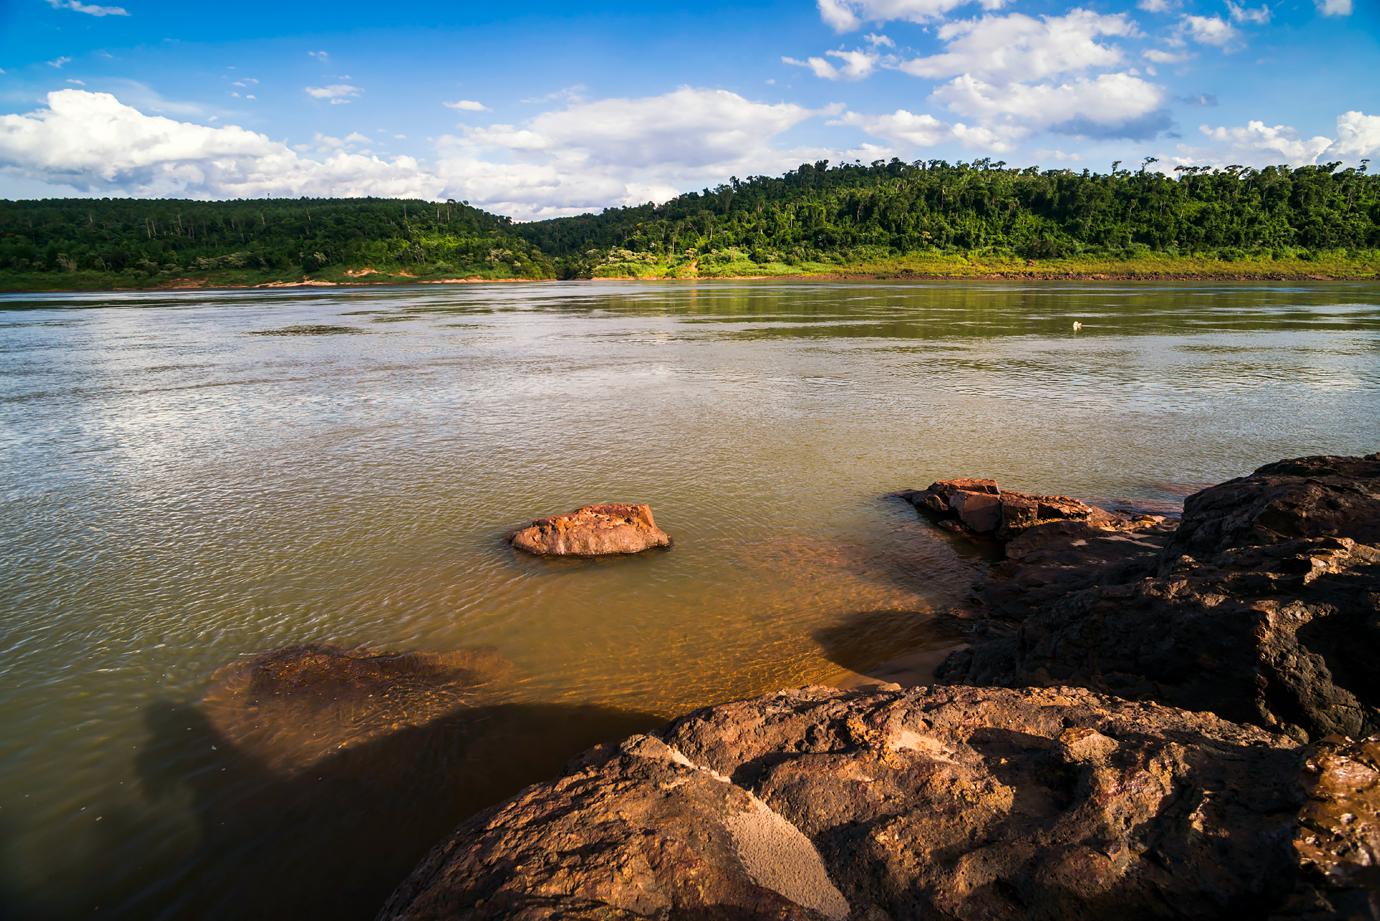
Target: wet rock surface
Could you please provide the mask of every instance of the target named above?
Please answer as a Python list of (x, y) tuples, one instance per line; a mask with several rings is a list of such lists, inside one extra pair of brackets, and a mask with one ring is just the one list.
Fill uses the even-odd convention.
[(634, 554), (651, 549), (670, 547), (670, 537), (656, 525), (649, 505), (609, 503), (581, 507), (572, 513), (539, 519), (512, 535), (511, 543), (515, 548), (535, 555), (587, 557)]
[(278, 771), (301, 770), (325, 756), (410, 727), (425, 725), (459, 708), (476, 703), (481, 692), (495, 693), (512, 666), (491, 649), (467, 649), (440, 653), (379, 651), (363, 647), (348, 648), (319, 644), (306, 644), (268, 652), (227, 664), (213, 675), (201, 707), (216, 732), (269, 768)]
[[(394, 921), (451, 918), (767, 918), (786, 919), (983, 918), (1250, 918), (1363, 903), (1372, 871), (1349, 829), (1367, 824), (1336, 818), (1341, 809), (1358, 813), (1354, 760), (1364, 760), (1363, 796), (1373, 801), (1374, 748), (1307, 751), (1290, 739), (1202, 714), (1112, 698), (1081, 689), (936, 687), (901, 692), (801, 689), (699, 711), (659, 731), (587, 753), (563, 778), (536, 786), (463, 824), (395, 893), (380, 917)], [(1306, 852), (1297, 845), (1301, 810), (1336, 835)]]
[(1314, 457), (1280, 462), (1188, 497), (1181, 521), (1171, 535), (1160, 526), (1118, 534), (1082, 532), (1074, 524), (1034, 528), (1007, 546), (1009, 561), (995, 572), (988, 591), (995, 612), (1020, 622), (1014, 631), (981, 640), (950, 658), (938, 672), (945, 682), (1014, 685), (1075, 684), (1213, 713), (1308, 739), (1335, 732), (1359, 738), (1380, 730), (1380, 542), (1380, 454), (1363, 457)]
[(1307, 799), (1300, 813), (1293, 843), (1302, 866), (1314, 884), (1304, 886), (1291, 905), (1289, 915), (1297, 917), (1335, 917), (1380, 918), (1380, 736), (1356, 742), (1334, 738), (1325, 739), (1311, 750), (1305, 764), (1304, 788)]
[(978, 535), (989, 535), (1001, 540), (1008, 540), (1041, 523), (1056, 521), (1080, 521), (1106, 525), (1130, 517), (1113, 513), (1067, 496), (1037, 495), (1001, 489), (994, 479), (958, 478), (936, 482), (923, 491), (901, 493), (904, 499), (948, 529)]

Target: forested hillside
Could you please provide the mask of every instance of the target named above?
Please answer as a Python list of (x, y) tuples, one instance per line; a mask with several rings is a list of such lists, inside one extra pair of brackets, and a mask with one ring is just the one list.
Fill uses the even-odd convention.
[(808, 163), (780, 177), (757, 177), (678, 197), (664, 204), (609, 209), (602, 213), (523, 224), (458, 203), (371, 199), (202, 202), (174, 200), (63, 200), (0, 202), (0, 288), (11, 290), (316, 281), (341, 282), (436, 280), (452, 278), (688, 277), (857, 272), (881, 275), (1063, 275), (1321, 277), (1375, 277), (1380, 269), (1380, 176), (1332, 164), (1294, 168), (1179, 168), (1172, 176), (1145, 169), (1099, 173), (1009, 168), (999, 163)]
[(1154, 256), (1215, 262), (1310, 261), (1326, 254), (1364, 254), (1380, 248), (1380, 177), (1334, 164), (1296, 168), (1181, 168), (1171, 176), (1148, 170), (1115, 170), (1109, 174), (1007, 168), (1002, 164), (905, 163), (897, 160), (869, 165), (809, 163), (779, 178), (758, 177), (679, 197), (659, 206), (648, 205), (517, 226), (518, 233), (562, 261), (568, 275), (673, 273), (691, 264), (699, 274), (714, 274), (719, 267), (883, 264), (897, 257), (963, 255), (994, 260), (1065, 261), (1083, 258), (1135, 260)]
[(32, 286), (113, 287), (185, 282), (242, 283), (277, 280), (373, 278), (553, 277), (554, 262), (513, 232), (512, 221), (458, 203), (371, 199), (248, 200), (215, 202), (177, 200), (67, 199), (0, 203), (0, 285), (14, 288), (29, 280)]

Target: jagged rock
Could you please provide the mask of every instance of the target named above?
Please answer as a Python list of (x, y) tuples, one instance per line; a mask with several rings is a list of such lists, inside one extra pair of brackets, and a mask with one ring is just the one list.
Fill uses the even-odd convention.
[(1117, 581), (1140, 576), (1152, 566), (1174, 532), (1174, 523), (1157, 516), (1144, 516), (1109, 527), (1082, 521), (1053, 521), (1027, 528), (1004, 546), (1004, 559), (991, 566), (978, 591), (988, 615), (1019, 620), (1043, 605), (1100, 582)]
[(1046, 496), (1001, 490), (994, 479), (959, 478), (936, 482), (923, 491), (902, 493), (902, 497), (921, 511), (929, 514), (951, 529), (979, 535), (991, 535), (1001, 540), (1009, 540), (1030, 527), (1048, 521), (1081, 521), (1108, 526), (1127, 518), (1065, 496)]
[(1302, 865), (1314, 883), (1303, 887), (1285, 914), (1292, 917), (1340, 918), (1380, 918), (1380, 736), (1356, 742), (1332, 738), (1321, 741), (1308, 755), (1304, 776), (1305, 801), (1294, 836), (1294, 846)]
[[(1088, 559), (1086, 571), (1062, 590), (1056, 578), (1027, 595), (1024, 611), (1019, 591), (998, 592), (1002, 614), (1022, 621), (1014, 635), (992, 637), (952, 656), (938, 672), (942, 681), (1011, 685), (1077, 684), (1194, 709), (1210, 710), (1228, 719), (1253, 723), (1304, 739), (1337, 732), (1357, 738), (1380, 730), (1380, 536), (1380, 454), (1360, 458), (1318, 457), (1280, 462), (1189, 497), (1179, 526), (1162, 550), (1150, 555), (1143, 547), (1121, 558)], [(1075, 559), (1081, 550), (1070, 541), (1067, 552)]]
[(588, 557), (639, 553), (648, 549), (670, 547), (670, 537), (656, 526), (650, 506), (643, 504), (599, 504), (582, 507), (569, 514), (537, 519), (531, 525), (516, 532), (511, 539), (513, 547), (535, 555)]
[(474, 701), (480, 689), (494, 686), (510, 669), (509, 663), (493, 651), (480, 648), (443, 653), (410, 652), (402, 653), (308, 644), (268, 652), (225, 665), (214, 674), (201, 704), (210, 724), (227, 741), (272, 770), (291, 774), (331, 754), (413, 726), (421, 726)]
[[(388, 921), (509, 918), (806, 919), (1048, 919), (1264, 917), (1290, 906), (1341, 904), (1369, 880), (1365, 854), (1347, 848), (1374, 841), (1338, 818), (1325, 850), (1348, 862), (1342, 874), (1312, 870), (1323, 859), (1294, 849), (1299, 813), (1344, 802), (1317, 791), (1335, 780), (1299, 782), (1306, 752), (1289, 739), (1208, 715), (1112, 698), (1081, 689), (934, 687), (901, 692), (805, 688), (691, 713), (657, 733), (593, 751), (558, 780), (533, 787), (462, 825), (396, 892), (379, 917)], [(1329, 762), (1309, 777), (1352, 778), (1351, 769)]]

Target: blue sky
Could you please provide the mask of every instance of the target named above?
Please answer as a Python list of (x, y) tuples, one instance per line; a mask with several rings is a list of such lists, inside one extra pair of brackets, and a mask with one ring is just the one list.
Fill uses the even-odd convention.
[(1357, 162), (1380, 151), (1380, 0), (1142, 0), (1069, 3), (1010, 0), (839, 0), (675, 4), (621, 3), (283, 3), (189, 4), (144, 0), (0, 0), (0, 197), (60, 195), (223, 197), (369, 194), (461, 199), (524, 219), (664, 198), (734, 176), (777, 173), (807, 159), (978, 159), (1102, 170), (1153, 155), (1166, 170), (1178, 164)]

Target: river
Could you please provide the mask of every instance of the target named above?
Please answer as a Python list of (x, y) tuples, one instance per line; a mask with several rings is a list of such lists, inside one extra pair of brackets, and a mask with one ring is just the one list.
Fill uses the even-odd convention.
[[(1163, 508), (1193, 489), (1285, 456), (1380, 449), (1380, 284), (608, 283), (0, 296), (0, 917), (253, 918), (372, 915), (391, 886), (463, 815), (557, 770), (572, 753), (704, 704), (809, 682), (855, 682), (898, 654), (933, 655), (954, 642), (941, 613), (963, 607), (982, 560), (893, 496), (949, 475), (986, 475), (1015, 488)], [(393, 650), (493, 649), (509, 668), (494, 695), (432, 732), (424, 727), (285, 774), (219, 735), (200, 703), (212, 672), (239, 657), (308, 641)], [(602, 500), (649, 502), (675, 547), (635, 558), (578, 562), (518, 558), (502, 537), (531, 518)]]

